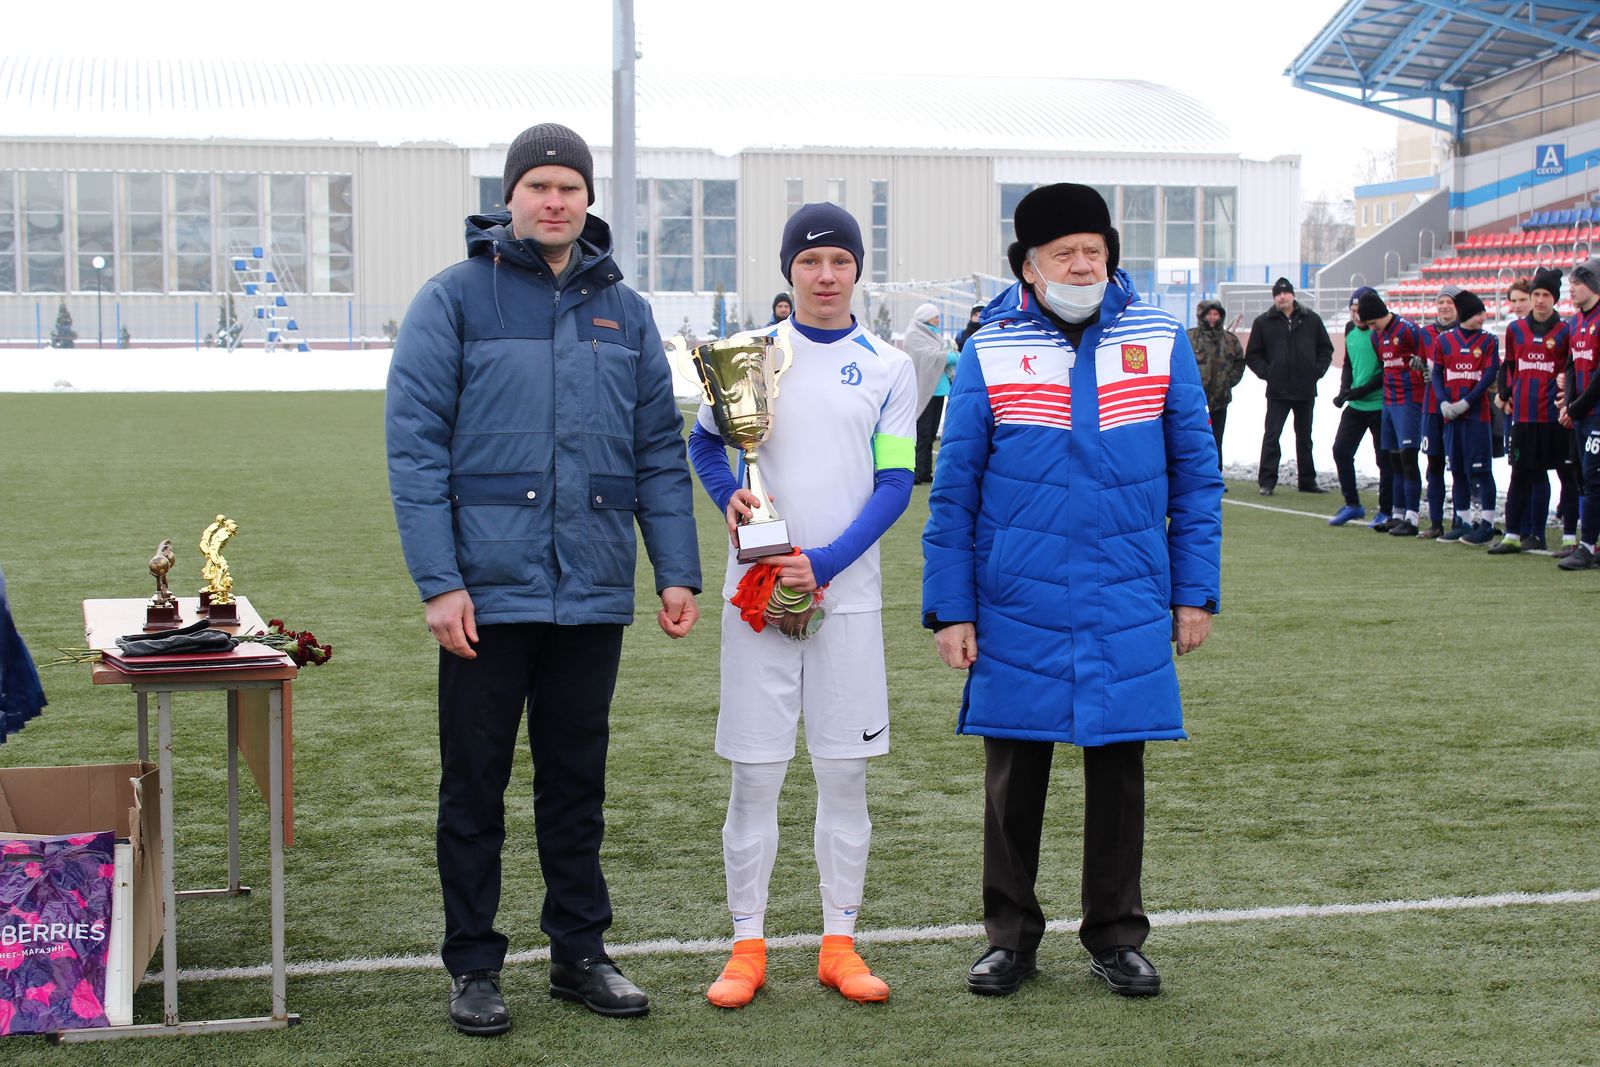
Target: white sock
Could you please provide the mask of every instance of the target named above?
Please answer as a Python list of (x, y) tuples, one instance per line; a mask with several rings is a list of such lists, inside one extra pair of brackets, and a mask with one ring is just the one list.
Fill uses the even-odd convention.
[(1412, 525), (1417, 525), (1419, 520), (1418, 512), (1414, 510), (1407, 510), (1405, 513), (1405, 520)]
[(722, 833), (728, 906), (733, 918), (735, 940), (763, 937), (764, 915), (779, 836), (777, 814), (778, 799), (788, 766), (786, 761), (771, 763), (732, 763), (732, 784), (727, 815)]
[(812, 757), (812, 765), (817, 785), (818, 801), (814, 835), (814, 848), (819, 872), (825, 935), (853, 935), (864, 892), (865, 873), (870, 845), (871, 825), (867, 812), (866, 795), (867, 758), (843, 759), (824, 759)]

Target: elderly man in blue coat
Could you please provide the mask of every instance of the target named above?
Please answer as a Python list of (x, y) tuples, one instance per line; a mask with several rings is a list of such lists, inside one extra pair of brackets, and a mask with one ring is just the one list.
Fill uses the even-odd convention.
[(426, 282), (404, 317), (389, 374), (386, 414), (390, 484), (403, 550), (439, 654), (440, 793), (436, 848), (445, 906), (444, 962), (452, 975), (449, 1018), (464, 1033), (486, 1036), (509, 1030), (510, 1016), (499, 989), (508, 938), (493, 928), (500, 898), (504, 804), (520, 723), (526, 717), (533, 760), (537, 844), (546, 890), (540, 925), (550, 939), (550, 992), (608, 1016), (644, 1015), (649, 999), (607, 958), (602, 937), (613, 916), (600, 864), (609, 715), (624, 631), (634, 614), (635, 521), (643, 533), (661, 603), (657, 621), (668, 637), (683, 637), (696, 620), (700, 570), (685, 449), (666, 356), (646, 301), (622, 284), (607, 225), (586, 210), (595, 202), (591, 151), (571, 129), (548, 122), (523, 131), (509, 148), (504, 175), (505, 212), (467, 220), (467, 258)]
[(1149, 930), (1140, 889), (1144, 826), (1143, 755), (1145, 741), (1185, 738), (1173, 650), (1184, 656), (1204, 643), (1220, 597), (1221, 487), (1203, 388), (1186, 334), (1173, 316), (1137, 298), (1127, 274), (1117, 269), (1119, 241), (1103, 198), (1087, 185), (1059, 184), (1034, 190), (1018, 204), (1009, 259), (1019, 282), (988, 304), (979, 330), (965, 344), (949, 403), (924, 540), (924, 617), (948, 666), (969, 671), (958, 730), (984, 737), (986, 768), (982, 906), (989, 946), (967, 973), (968, 988), (979, 995), (1008, 995), (1033, 974), (1045, 920), (1035, 889), (1053, 746), (1067, 742), (1083, 748), (1086, 798), (1080, 939), (1091, 955), (1090, 969), (1120, 995), (1154, 995), (1160, 974), (1140, 950)]

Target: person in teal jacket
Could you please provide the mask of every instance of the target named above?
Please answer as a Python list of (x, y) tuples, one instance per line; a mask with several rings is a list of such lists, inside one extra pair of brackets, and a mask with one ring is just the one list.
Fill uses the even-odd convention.
[(1010, 262), (1019, 281), (989, 304), (982, 328), (966, 342), (949, 402), (924, 539), (924, 617), (946, 665), (969, 672), (957, 730), (983, 737), (986, 763), (983, 904), (989, 947), (967, 973), (971, 992), (1004, 996), (1032, 974), (1045, 920), (1035, 892), (1044, 807), (1055, 743), (1070, 743), (1083, 749), (1086, 793), (1081, 941), (1091, 954), (1091, 970), (1122, 995), (1156, 994), (1161, 976), (1139, 949), (1150, 929), (1141, 901), (1144, 742), (1185, 737), (1173, 648), (1182, 656), (1201, 646), (1220, 601), (1221, 481), (1196, 359), (1176, 318), (1138, 298), (1126, 273), (1117, 269), (1119, 240), (1102, 197), (1089, 186), (1061, 184), (1034, 190), (1017, 206)]
[(647, 303), (622, 283), (606, 224), (586, 211), (594, 200), (591, 152), (576, 132), (546, 123), (520, 133), (507, 154), (503, 192), (508, 211), (467, 220), (467, 258), (428, 280), (412, 302), (399, 333), (389, 373), (386, 414), (389, 481), (405, 559), (439, 646), (440, 796), (436, 851), (445, 907), (444, 962), (452, 976), (449, 1018), (464, 1033), (492, 1036), (511, 1026), (498, 983), (508, 939), (493, 928), (500, 897), (504, 804), (520, 724), (526, 718), (534, 766), (535, 828), (546, 891), (540, 926), (550, 938), (550, 992), (609, 1016), (641, 1015), (649, 1002), (605, 954), (603, 935), (613, 917), (600, 861), (609, 712), (625, 627), (634, 618), (635, 523), (643, 535), (662, 605), (656, 621), (669, 637), (684, 637), (695, 622), (701, 580), (689, 474), (667, 359)]

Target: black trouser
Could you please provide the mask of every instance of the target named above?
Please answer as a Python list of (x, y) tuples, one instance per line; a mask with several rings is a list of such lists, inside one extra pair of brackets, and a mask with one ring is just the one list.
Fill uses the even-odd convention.
[(1600, 539), (1600, 413), (1591, 412), (1574, 428), (1580, 456), (1580, 542), (1593, 547)]
[(1218, 457), (1218, 467), (1220, 471), (1223, 467), (1222, 456), (1222, 445), (1227, 414), (1227, 404), (1225, 403), (1220, 406), (1208, 409)]
[(945, 403), (945, 396), (936, 396), (931, 398), (919, 417), (916, 426), (915, 466), (914, 479), (925, 481), (931, 478), (933, 467), (933, 445)]
[(619, 665), (622, 625), (560, 626), (548, 624), (480, 625), (476, 659), (466, 660), (441, 650), (439, 676), (441, 777), (437, 833), (437, 857), (447, 922), (442, 957), (453, 976), (480, 969), (499, 970), (506, 956), (507, 938), (493, 928), (501, 893), (501, 851), (505, 836), (504, 795), (510, 776), (519, 726), (526, 712), (534, 770), (533, 788), (538, 854), (546, 889), (540, 925), (550, 939), (552, 961), (567, 962), (603, 954), (603, 936), (613, 916), (600, 864), (609, 709)]
[[(1033, 952), (1043, 936), (1046, 923), (1036, 892), (1043, 819), (1055, 744), (985, 737), (985, 811), (983, 865), (984, 926), (991, 946)], [(1141, 946), (1150, 931), (1140, 892), (1144, 827), (1143, 741), (1084, 748), (1085, 806), (1080, 940), (1091, 952), (1121, 945)]]
[(1280, 441), (1284, 425), (1292, 411), (1293, 416), (1299, 488), (1309, 488), (1316, 484), (1312, 447), (1312, 425), (1314, 398), (1289, 400), (1268, 399), (1258, 478), (1259, 484), (1264, 488), (1276, 487), (1281, 456)]
[(1381, 448), (1381, 408), (1367, 411), (1345, 406), (1333, 445), (1334, 462), (1345, 504), (1352, 506), (1361, 505), (1357, 486), (1354, 460), (1363, 437), (1370, 433), (1379, 471), (1379, 511), (1389, 515), (1392, 505), (1392, 475), (1390, 455)]

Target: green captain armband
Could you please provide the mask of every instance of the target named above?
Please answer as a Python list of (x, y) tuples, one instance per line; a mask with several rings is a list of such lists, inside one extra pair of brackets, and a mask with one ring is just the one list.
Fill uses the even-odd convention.
[(913, 469), (915, 461), (915, 438), (877, 433), (872, 438), (875, 471), (900, 468)]

